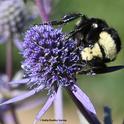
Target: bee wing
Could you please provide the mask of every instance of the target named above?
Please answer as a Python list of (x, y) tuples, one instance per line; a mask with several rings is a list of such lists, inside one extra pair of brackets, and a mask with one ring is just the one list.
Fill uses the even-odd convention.
[(79, 74), (85, 74), (90, 75), (101, 74), (108, 73), (116, 71), (123, 69), (124, 69), (124, 65), (121, 65), (108, 67), (105, 65), (106, 66), (101, 67), (103, 66), (99, 67), (101, 66), (91, 67), (87, 68), (78, 73)]
[(120, 65), (118, 66), (114, 66), (101, 68), (100, 70), (96, 70), (95, 74), (96, 73), (97, 74), (101, 74), (108, 73), (116, 71), (123, 69), (124, 69), (124, 65)]

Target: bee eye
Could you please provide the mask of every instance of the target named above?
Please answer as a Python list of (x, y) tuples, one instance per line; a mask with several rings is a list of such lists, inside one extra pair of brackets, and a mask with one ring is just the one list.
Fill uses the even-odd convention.
[(93, 28), (98, 28), (98, 24), (94, 23), (92, 25)]
[(89, 46), (88, 44), (89, 48), (93, 48), (93, 45), (90, 44)]

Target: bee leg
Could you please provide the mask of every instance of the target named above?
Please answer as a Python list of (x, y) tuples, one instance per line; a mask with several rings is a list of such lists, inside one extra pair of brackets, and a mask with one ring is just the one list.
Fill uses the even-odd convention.
[(75, 29), (67, 34), (65, 37), (65, 40), (67, 40), (75, 35), (83, 29), (85, 27), (82, 27), (78, 29)]
[(81, 17), (82, 17), (82, 14), (78, 13), (73, 13), (65, 15), (62, 19), (64, 23), (66, 23), (72, 21)]
[(82, 17), (82, 14), (78, 13), (71, 13), (73, 14), (68, 14), (64, 16), (59, 20), (54, 20), (43, 24), (59, 25), (65, 24), (78, 18)]
[(90, 71), (85, 74), (88, 75), (92, 75), (93, 76), (97, 74), (92, 70), (90, 70)]

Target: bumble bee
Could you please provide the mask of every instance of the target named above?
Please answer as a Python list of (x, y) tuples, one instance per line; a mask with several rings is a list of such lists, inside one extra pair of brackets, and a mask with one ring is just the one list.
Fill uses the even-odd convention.
[[(79, 18), (79, 20), (74, 26), (73, 30), (69, 33), (67, 34), (67, 38), (65, 39), (72, 38), (77, 41), (80, 46), (82, 46), (82, 49), (80, 53), (81, 59), (87, 63), (85, 68), (80, 72), (82, 73), (91, 73), (89, 74), (100, 73), (108, 72), (110, 71), (114, 69), (112, 68), (110, 67), (108, 71), (108, 66), (107, 68), (106, 63), (110, 62), (116, 59), (116, 57), (118, 53), (121, 49), (121, 41), (119, 37), (118, 32), (113, 28), (108, 25), (104, 20), (97, 18), (89, 18), (86, 16), (79, 13), (71, 13), (73, 14), (68, 14), (64, 16), (61, 20), (57, 21), (51, 21), (50, 23), (53, 25), (63, 25), (68, 23), (74, 20)], [(119, 70), (116, 68), (114, 68), (115, 70)]]

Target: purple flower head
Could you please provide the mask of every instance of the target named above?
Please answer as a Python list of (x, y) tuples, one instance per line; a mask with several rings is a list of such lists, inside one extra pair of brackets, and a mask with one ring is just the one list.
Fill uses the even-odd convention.
[(10, 36), (14, 36), (22, 31), (23, 28), (24, 30), (24, 26), (26, 19), (26, 10), (24, 4), (22, 0), (4, 0), (6, 1), (1, 1), (0, 4), (1, 4), (0, 11), (0, 42), (7, 40)]
[[(85, 93), (77, 86), (76, 81), (76, 73), (80, 71), (85, 65), (83, 65), (80, 54), (80, 47), (76, 41), (72, 39), (65, 40), (65, 38), (66, 34), (63, 33), (61, 29), (56, 29), (54, 28), (50, 25), (40, 24), (42, 25), (37, 25), (29, 29), (26, 33), (24, 40), (23, 47), (23, 51), (22, 53), (24, 60), (22, 63), (22, 68), (24, 69), (25, 73), (25, 79), (23, 79), (21, 83), (21, 81), (13, 83), (14, 84), (18, 83), (25, 84), (30, 88), (29, 92), (20, 96), (18, 96), (7, 101), (1, 104), (2, 105), (16, 102), (27, 98), (45, 89), (49, 91), (49, 97), (43, 108), (41, 110), (36, 117), (34, 124), (38, 121), (39, 121), (42, 116), (48, 109), (52, 104), (56, 96), (57, 92), (60, 87), (62, 87), (66, 88), (69, 92), (75, 99), (80, 105), (79, 109), (80, 108), (83, 107), (83, 111), (84, 109), (86, 114), (87, 112), (86, 118), (88, 115), (94, 115), (93, 120), (96, 113), (94, 108), (91, 102)], [(92, 116), (90, 116), (90, 117), (92, 121)]]
[(77, 47), (77, 42), (71, 39), (67, 41), (64, 41), (64, 35), (61, 30), (62, 29), (55, 29), (49, 25), (43, 25), (37, 26), (37, 25), (33, 27), (28, 31), (27, 32), (24, 40), (23, 47), (24, 48), (22, 53), (25, 60), (22, 64), (23, 69), (25, 70), (26, 76), (30, 79), (30, 83), (28, 85), (32, 87), (38, 87), (42, 85), (46, 88), (49, 89), (53, 87), (64, 86), (68, 86), (74, 83), (75, 81), (75, 75), (81, 68), (78, 67), (77, 64), (80, 63), (79, 49), (75, 47)]
[[(27, 24), (28, 21), (28, 23), (35, 19), (36, 17), (37, 16), (33, 14), (33, 11), (35, 10), (30, 10), (26, 5), (26, 3), (24, 3), (24, 0), (1, 0), (0, 3), (1, 7), (0, 8), (0, 44), (3, 43), (5, 43), (11, 40), (13, 41), (15, 46), (20, 50), (22, 50), (22, 41), (21, 43), (22, 39), (22, 34), (21, 36), (22, 32), (27, 28), (25, 28)], [(33, 5), (32, 7), (34, 7)]]

